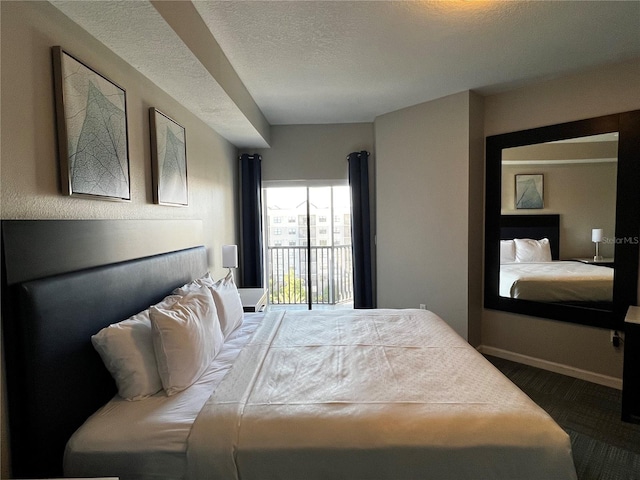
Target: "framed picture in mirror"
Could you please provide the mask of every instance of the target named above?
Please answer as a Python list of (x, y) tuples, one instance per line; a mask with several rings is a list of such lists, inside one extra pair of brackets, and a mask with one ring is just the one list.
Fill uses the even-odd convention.
[(515, 209), (542, 209), (544, 206), (543, 184), (544, 180), (543, 174), (515, 174)]

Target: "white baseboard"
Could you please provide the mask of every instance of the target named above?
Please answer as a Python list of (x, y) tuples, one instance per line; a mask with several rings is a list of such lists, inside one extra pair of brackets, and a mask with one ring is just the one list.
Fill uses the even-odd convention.
[(592, 372), (561, 364), (528, 356), (489, 346), (480, 345), (477, 350), (481, 353), (492, 356), (534, 367), (569, 376), (594, 383), (621, 390), (622, 388), (622, 379)]

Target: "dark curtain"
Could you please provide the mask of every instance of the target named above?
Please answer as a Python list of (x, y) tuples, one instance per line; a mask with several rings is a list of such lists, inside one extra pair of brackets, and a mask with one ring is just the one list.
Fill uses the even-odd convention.
[(263, 267), (262, 203), (261, 166), (261, 155), (241, 154), (240, 159), (241, 205), (241, 261), (242, 287), (263, 287), (264, 280)]
[(365, 151), (350, 153), (347, 158), (349, 165), (349, 181), (351, 193), (352, 219), (353, 266), (354, 294), (354, 309), (374, 308), (373, 291), (371, 238), (369, 184), (368, 162), (369, 153)]

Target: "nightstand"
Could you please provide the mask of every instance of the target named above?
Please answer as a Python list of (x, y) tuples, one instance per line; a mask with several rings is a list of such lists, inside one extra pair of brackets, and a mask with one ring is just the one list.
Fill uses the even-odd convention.
[(588, 264), (603, 266), (614, 267), (614, 257), (604, 257), (600, 260), (594, 260), (593, 257), (586, 257), (584, 258), (575, 258), (571, 260), (577, 261)]
[(640, 307), (636, 306), (629, 306), (625, 319), (624, 361), (623, 370), (622, 401), (622, 420), (625, 421), (640, 424), (640, 377), (638, 377), (638, 367), (640, 364)]
[(239, 293), (243, 307), (244, 312), (259, 312), (265, 309), (267, 304), (267, 297), (268, 289), (259, 287), (261, 288), (238, 288)]

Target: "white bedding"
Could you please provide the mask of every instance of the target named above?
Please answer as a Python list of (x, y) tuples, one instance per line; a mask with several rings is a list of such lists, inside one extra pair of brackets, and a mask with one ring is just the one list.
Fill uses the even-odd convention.
[(165, 479), (177, 480), (183, 478), (186, 471), (186, 455), (187, 439), (194, 421), (203, 405), (227, 372), (244, 345), (248, 342), (265, 314), (246, 314), (242, 326), (230, 335), (221, 351), (201, 378), (189, 388), (169, 398), (163, 391), (147, 399), (131, 402), (116, 396), (107, 404), (86, 421), (84, 425), (72, 436), (66, 447), (64, 465), (65, 476), (78, 477), (119, 476), (120, 480)]
[(510, 263), (502, 264), (500, 270), (500, 296), (527, 300), (549, 302), (567, 302), (612, 301), (614, 269), (608, 267), (586, 264), (576, 261), (554, 261), (535, 263)]
[(436, 315), (422, 310), (360, 310), (333, 312), (270, 312), (196, 419), (188, 441), (189, 479), (295, 480), (358, 479), (534, 479), (576, 479), (568, 436), (554, 421)]

